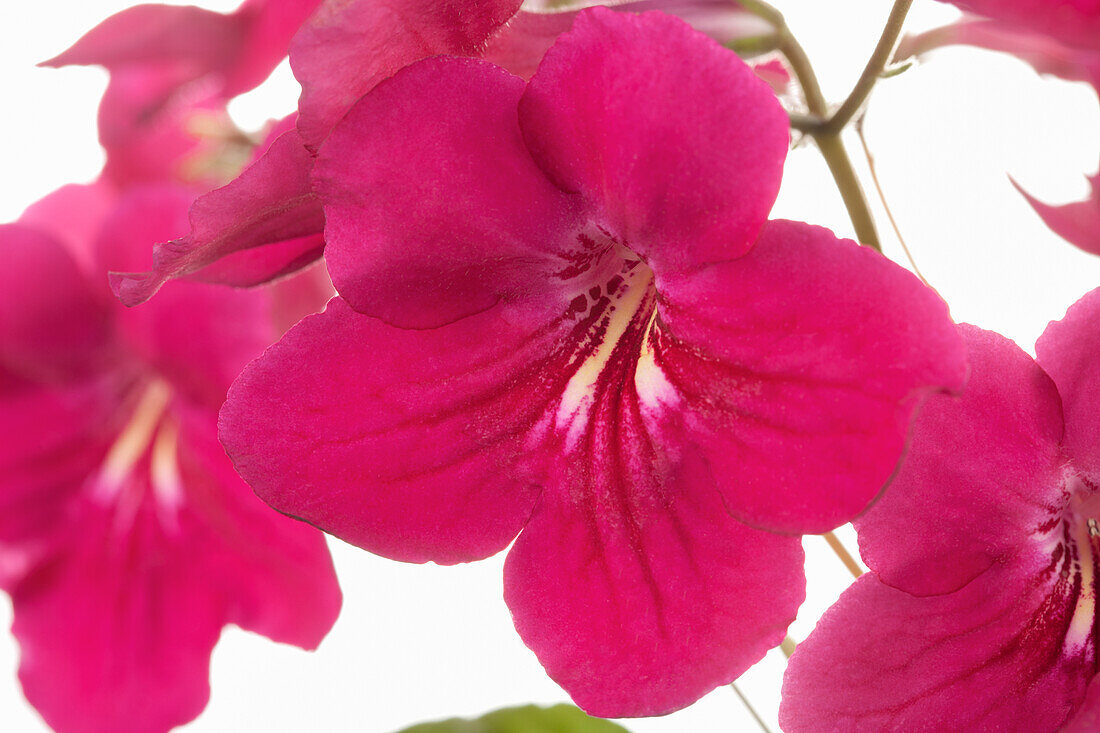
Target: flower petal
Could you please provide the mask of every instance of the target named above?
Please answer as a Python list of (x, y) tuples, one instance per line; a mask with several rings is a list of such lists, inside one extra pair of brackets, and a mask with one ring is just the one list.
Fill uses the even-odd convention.
[(11, 589), (15, 618), (12, 630), (22, 646), (20, 677), (27, 697), (54, 729), (77, 732), (163, 731), (192, 719), (203, 709), (209, 694), (209, 658), (223, 626), (231, 621), (279, 640), (314, 648), (332, 625), (341, 601), (322, 535), (265, 508), (232, 471), (215, 439), (213, 414), (185, 409), (181, 422), (161, 426), (152, 448), (115, 484), (102, 472), (70, 506), (63, 532), (54, 533), (51, 550)]
[(1065, 418), (1064, 446), (1073, 461), (1075, 468), (1084, 472), (1095, 484), (1100, 485), (1100, 371), (1096, 368), (1100, 361), (1100, 288), (1085, 295), (1072, 306), (1063, 319), (1051, 322), (1036, 344), (1039, 364), (1053, 379), (1061, 396)]
[(0, 367), (24, 378), (35, 380), (53, 380), (89, 373), (99, 367), (109, 356), (113, 335), (107, 302), (99, 296), (64, 245), (52, 237), (22, 224), (0, 225), (0, 290), (5, 300), (0, 311)]
[[(397, 329), (353, 311), (341, 298), (333, 298), (325, 312), (304, 319), (240, 375), (221, 413), (221, 439), (239, 472), (262, 499), (280, 511), (302, 519), (370, 552), (409, 562), (455, 563), (487, 557), (506, 547), (526, 522), (539, 490), (515, 468), (524, 451), (522, 435), (543, 415), (548, 387), (539, 360), (557, 335), (512, 326), (493, 310), (443, 328), (423, 331)], [(317, 368), (318, 356), (324, 355), (325, 368)]]
[(153, 267), (146, 273), (112, 273), (111, 284), (121, 301), (129, 307), (147, 301), (167, 280), (194, 273), (226, 256), (245, 250), (262, 247), (255, 255), (220, 267), (211, 275), (215, 282), (242, 286), (258, 284), (306, 266), (321, 254), (324, 217), (320, 202), (312, 191), (310, 175), (314, 159), (303, 146), (296, 131), (290, 131), (277, 138), (260, 158), (231, 183), (197, 198), (190, 213), (190, 235), (153, 247)]
[(307, 146), (315, 150), (335, 125), (357, 100), (382, 80), (415, 61), (437, 55), (476, 55), (491, 34), (518, 11), (521, 0), (405, 0), (383, 3), (372, 0), (346, 0), (342, 2), (325, 2), (303, 27), (291, 44), (291, 66), (303, 89), (299, 104), (299, 129)]
[[(216, 409), (224, 399), (227, 388), (246, 363), (260, 354), (276, 337), (270, 292), (233, 290), (203, 283), (178, 281), (171, 283), (157, 300), (131, 310), (118, 309), (117, 317), (127, 342), (144, 361), (152, 366), (175, 387)], [(145, 187), (132, 189), (124, 195), (104, 223), (97, 241), (97, 249), (104, 269), (133, 269), (147, 262), (149, 242), (167, 239), (187, 226), (187, 210), (192, 198), (188, 190), (175, 187)]]
[(1093, 671), (1092, 618), (1080, 619), (1073, 614), (1083, 589), (1063, 572), (1070, 558), (1024, 552), (1002, 564), (995, 564), (958, 592), (921, 599), (886, 585), (868, 573), (846, 591), (792, 656), (784, 679), (780, 723), (784, 731), (943, 731), (947, 730), (1051, 732), (1061, 729), (1079, 705)]
[[(782, 640), (804, 596), (803, 555), (799, 539), (752, 530), (729, 516), (711, 485), (682, 481), (666, 484), (663, 477), (639, 469), (647, 464), (638, 413), (625, 413), (622, 424), (604, 423), (588, 450), (559, 461), (559, 484), (545, 490), (532, 518), (507, 557), (505, 568), (505, 597), (520, 635), (551, 675), (587, 713), (604, 717), (661, 715), (685, 707), (718, 686), (732, 681)], [(625, 446), (612, 443), (614, 431), (621, 431)]]
[(917, 279), (873, 251), (836, 238), (829, 230), (793, 222), (771, 221), (749, 255), (684, 278), (657, 278), (659, 327), (668, 335), (656, 358), (662, 372), (695, 420), (693, 441), (705, 471), (714, 475), (731, 513), (753, 526), (794, 533), (822, 533), (855, 517), (881, 489), (897, 466), (915, 408), (933, 391), (961, 389), (965, 375), (965, 349), (948, 316), (945, 304)]
[(1050, 229), (1067, 241), (1088, 252), (1100, 255), (1100, 175), (1089, 178), (1092, 192), (1091, 198), (1058, 206), (1053, 206), (1042, 202), (1032, 196), (1016, 184), (1017, 188), (1021, 192)]
[(314, 650), (336, 622), (343, 599), (322, 532), (273, 511), (256, 497), (234, 470), (216, 436), (216, 422), (208, 410), (176, 408), (182, 415), (178, 451), (179, 480), (187, 511), (195, 523), (194, 533), (210, 535), (201, 545), (206, 559), (206, 583), (229, 590), (232, 600), (225, 620), (276, 641)]
[(776, 197), (789, 138), (787, 117), (770, 89), (738, 57), (677, 19), (658, 13), (624, 14), (597, 7), (580, 12), (572, 29), (551, 48), (520, 102), (520, 124), (534, 159), (563, 190), (579, 192), (595, 211), (595, 220), (643, 257), (659, 276), (741, 256), (751, 247)]
[(862, 555), (884, 582), (913, 594), (928, 595), (954, 591), (1008, 555), (1061, 515), (1066, 503), (1060, 443), (1063, 431), (1062, 409), (1056, 386), (1032, 359), (1007, 338), (970, 326), (959, 327), (969, 347), (971, 375), (962, 397), (934, 396), (922, 408), (913, 427), (910, 447), (897, 476), (880, 500), (856, 523)]
[(576, 199), (556, 189), (535, 166), (521, 139), (515, 109), (524, 87), (522, 80), (482, 61), (443, 57), (419, 62), (377, 87), (344, 118), (321, 150), (316, 167), (317, 190), (325, 202), (326, 261), (338, 292), (357, 310), (402, 327), (434, 327), (489, 308), (501, 300), (534, 300), (550, 289), (562, 285), (564, 275), (553, 276), (575, 264), (557, 257), (569, 245), (574, 245), (581, 226)]

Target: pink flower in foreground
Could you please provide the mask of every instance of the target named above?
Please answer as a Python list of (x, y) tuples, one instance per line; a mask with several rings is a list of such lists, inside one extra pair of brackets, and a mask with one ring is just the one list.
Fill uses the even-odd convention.
[(952, 730), (1045, 732), (1058, 730), (1095, 731), (1100, 705), (1093, 680), (1098, 666), (1096, 605), (1100, 541), (1100, 289), (1075, 304), (1062, 321), (1052, 322), (1037, 344), (1038, 363), (1004, 337), (973, 327), (961, 327), (969, 346), (972, 375), (962, 398), (935, 397), (918, 415), (909, 452), (891, 488), (857, 524), (863, 557), (872, 570), (843, 594), (789, 661), (780, 716), (784, 731)]
[(170, 236), (184, 226), (191, 194), (174, 187), (138, 188), (117, 199), (105, 185), (66, 187), (31, 208), (19, 223), (0, 226), (0, 522), (0, 586), (11, 595), (14, 612), (13, 632), (21, 645), (20, 677), (27, 698), (60, 733), (157, 733), (194, 718), (207, 703), (209, 657), (224, 625), (232, 623), (282, 642), (313, 649), (335, 622), (341, 596), (321, 533), (270, 511), (235, 473), (216, 438), (216, 412), (230, 382), (244, 364), (275, 338), (269, 294), (174, 282), (155, 303), (127, 311), (111, 296), (103, 276), (106, 268), (139, 266), (149, 238)]
[[(221, 265), (219, 282), (248, 286), (285, 274), (289, 263), (303, 263), (316, 256), (324, 222), (321, 202), (315, 193), (312, 178), (314, 154), (339, 119), (375, 85), (410, 63), (439, 54), (485, 58), (527, 79), (555, 38), (570, 27), (577, 10), (538, 14), (520, 10), (520, 0), (401, 0), (384, 3), (373, 0), (331, 0), (324, 2), (294, 38), (290, 50), (291, 65), (302, 87), (297, 128), (276, 139), (268, 151), (237, 179), (197, 201), (191, 216), (193, 227), (190, 235), (154, 248), (154, 266), (149, 273), (116, 275), (113, 282), (120, 299), (130, 306), (147, 300), (166, 280), (186, 275), (205, 278), (205, 267), (241, 250), (254, 250), (250, 268), (235, 275), (232, 266)], [(616, 6), (622, 13), (660, 8), (693, 22), (722, 42), (747, 36), (767, 35), (773, 29), (731, 0), (632, 0)]]
[(804, 595), (800, 533), (825, 531), (857, 515), (894, 472), (914, 408), (931, 391), (962, 386), (965, 352), (940, 299), (880, 255), (803, 223), (765, 220), (777, 192), (788, 142), (787, 118), (770, 90), (737, 56), (670, 16), (618, 14), (598, 8), (584, 11), (550, 51), (529, 83), (481, 60), (441, 57), (414, 64), (375, 88), (339, 124), (320, 151), (316, 172), (325, 207), (328, 263), (339, 293), (323, 313), (304, 320), (239, 376), (221, 413), (221, 437), (242, 476), (272, 505), (370, 551), (403, 561), (454, 563), (489, 557), (517, 538), (505, 565), (505, 596), (519, 632), (550, 673), (584, 709), (601, 716), (667, 714), (739, 675), (782, 639)]
[[(1082, 81), (1090, 84), (1100, 92), (1100, 2), (1095, 0), (990, 0), (951, 0), (954, 4), (986, 17), (966, 17), (958, 22), (904, 39), (898, 50), (899, 58), (921, 54), (940, 47), (957, 44), (970, 45), (1013, 54), (1030, 64), (1040, 73), (1053, 75), (1071, 81)], [(1100, 178), (1091, 178), (1092, 193), (1089, 199), (1060, 206), (1051, 206), (1036, 199), (1018, 186), (1020, 191), (1052, 230), (1071, 243), (1091, 253), (1100, 254)]]
[[(228, 100), (259, 85), (286, 55), (291, 37), (321, 0), (247, 0), (233, 14), (223, 14), (192, 6), (138, 5), (111, 16), (82, 37), (71, 48), (42, 65), (103, 65), (112, 77), (99, 109), (99, 136), (108, 156), (103, 176), (117, 185), (162, 180), (169, 178), (207, 182), (201, 170), (193, 170), (197, 157), (217, 156), (235, 130), (224, 109)], [(214, 177), (210, 186), (225, 182)]]

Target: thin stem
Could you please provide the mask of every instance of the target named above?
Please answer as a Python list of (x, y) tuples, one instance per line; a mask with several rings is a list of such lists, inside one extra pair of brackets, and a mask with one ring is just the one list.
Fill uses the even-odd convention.
[(863, 574), (863, 570), (833, 532), (826, 532), (823, 536), (829, 546), (856, 580)]
[(877, 44), (861, 75), (850, 94), (842, 104), (824, 124), (824, 132), (837, 135), (854, 117), (862, 107), (874, 86), (885, 70), (897, 45), (906, 17), (914, 0), (896, 0)]
[(854, 126), (863, 150), (871, 177), (879, 199), (891, 225), (893, 231), (915, 273), (921, 280), (926, 285), (934, 290), (919, 268), (905, 239), (902, 234), (886, 198), (878, 175), (874, 157), (868, 145), (864, 131), (863, 123), (864, 117), (861, 116)]
[(780, 649), (787, 659), (789, 659), (796, 649), (797, 645), (793, 638), (787, 635), (780, 644)]
[(735, 681), (730, 686), (754, 719), (760, 728), (765, 733), (772, 733), (769, 727), (739, 688)]
[[(809, 125), (804, 130), (814, 138), (830, 170), (860, 242), (880, 252), (881, 248), (874, 220), (839, 133)], [(771, 24), (775, 28), (779, 51), (786, 59), (804, 94), (808, 110), (813, 117), (824, 120), (828, 117), (828, 105), (813, 67), (804, 49), (791, 32), (782, 13), (763, 0), (741, 0), (742, 6)]]

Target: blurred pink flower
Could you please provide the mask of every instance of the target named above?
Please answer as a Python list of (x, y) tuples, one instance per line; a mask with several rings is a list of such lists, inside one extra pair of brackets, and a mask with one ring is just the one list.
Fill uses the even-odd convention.
[(138, 5), (110, 17), (79, 39), (71, 48), (42, 65), (102, 65), (110, 71), (111, 79), (99, 109), (99, 136), (108, 156), (103, 177), (117, 185), (172, 179), (188, 179), (214, 187), (225, 180), (195, 166), (195, 159), (218, 157), (236, 132), (224, 109), (230, 99), (259, 85), (286, 55), (291, 37), (321, 0), (247, 0), (232, 14), (222, 14), (192, 6)]
[(1100, 296), (1100, 289), (1083, 297), (1060, 321), (1052, 322), (1037, 344), (1038, 363), (1004, 337), (973, 327), (961, 327), (969, 346), (972, 375), (962, 398), (934, 397), (916, 419), (911, 447), (896, 479), (880, 501), (856, 523), (863, 557), (872, 570), (842, 595), (792, 657), (785, 680), (780, 720), (785, 731), (949, 730), (1094, 731), (1100, 703), (1083, 701), (1096, 698), (1098, 620), (1096, 605), (1100, 557)]
[[(197, 272), (235, 251), (259, 248), (251, 259), (253, 267), (233, 278), (231, 267), (222, 266), (222, 282), (248, 286), (285, 273), (287, 262), (313, 251), (310, 246), (293, 244), (319, 240), (323, 227), (322, 207), (311, 180), (315, 152), (338, 120), (375, 85), (410, 63), (439, 54), (485, 58), (527, 79), (555, 38), (571, 26), (577, 10), (537, 13), (519, 10), (520, 0), (402, 0), (393, 4), (370, 0), (329, 0), (321, 5), (291, 42), (290, 63), (303, 88), (296, 127), (272, 143), (269, 150), (237, 179), (197, 201), (189, 236), (157, 246), (151, 272), (123, 274), (114, 281), (120, 300), (131, 305), (147, 300), (168, 279)], [(695, 23), (721, 42), (768, 33), (771, 28), (731, 0), (634, 0), (615, 5), (622, 13), (660, 8)]]
[(272, 293), (235, 291), (201, 283), (174, 282), (155, 303), (134, 311), (122, 307), (109, 291), (104, 274), (107, 268), (134, 268), (145, 263), (150, 239), (167, 238), (184, 229), (192, 192), (169, 184), (132, 188), (120, 195), (104, 183), (66, 187), (31, 207), (18, 223), (0, 226), (0, 530), (0, 584), (13, 598), (14, 632), (21, 646), (20, 676), (26, 696), (52, 727), (62, 733), (159, 732), (191, 720), (204, 708), (209, 694), (208, 660), (222, 628), (229, 622), (279, 641), (313, 649), (335, 621), (342, 599), (321, 533), (275, 513), (256, 498), (233, 470), (216, 438), (216, 412), (234, 375), (276, 337)]
[(779, 187), (789, 134), (786, 116), (771, 90), (737, 57), (677, 19), (658, 13), (634, 15), (586, 9), (550, 50), (529, 83), (481, 60), (441, 57), (413, 64), (377, 86), (348, 112), (321, 147), (315, 174), (326, 217), (327, 261), (339, 294), (323, 313), (304, 320), (242, 373), (221, 413), (221, 437), (240, 472), (267, 502), (368, 550), (403, 561), (454, 563), (486, 558), (515, 542), (505, 565), (505, 596), (519, 632), (555, 679), (587, 710), (601, 716), (654, 715), (678, 709), (739, 675), (781, 640), (805, 594), (799, 534), (828, 530), (858, 514), (895, 471), (913, 410), (929, 392), (962, 387), (965, 351), (941, 301), (917, 280), (879, 255), (816, 226), (766, 219)]

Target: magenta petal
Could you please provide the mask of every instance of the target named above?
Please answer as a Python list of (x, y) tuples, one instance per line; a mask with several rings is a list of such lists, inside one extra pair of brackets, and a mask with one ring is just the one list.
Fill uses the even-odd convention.
[(112, 329), (106, 303), (90, 285), (72, 256), (61, 243), (49, 236), (19, 223), (0, 226), (0, 290), (5, 300), (0, 312), (0, 367), (29, 379), (55, 379), (88, 372), (102, 362), (111, 343)]
[(236, 285), (254, 285), (303, 267), (319, 255), (324, 221), (320, 202), (312, 191), (310, 177), (313, 159), (303, 146), (296, 131), (290, 131), (276, 139), (265, 154), (230, 184), (197, 198), (190, 213), (191, 233), (184, 237), (153, 247), (153, 270), (142, 274), (112, 274), (112, 286), (125, 305), (136, 305), (148, 299), (169, 279), (194, 273), (226, 256), (248, 249), (263, 247), (256, 255), (237, 261), (238, 271), (222, 264), (211, 276), (217, 282)]
[(1032, 196), (1017, 185), (1017, 189), (1021, 192), (1050, 229), (1067, 241), (1088, 252), (1100, 255), (1100, 175), (1090, 178), (1092, 194), (1088, 199), (1058, 206), (1053, 206), (1042, 202)]
[(28, 699), (56, 730), (93, 733), (164, 731), (193, 718), (203, 709), (209, 694), (209, 657), (224, 625), (233, 622), (277, 640), (314, 648), (334, 622), (341, 599), (322, 535), (272, 512), (256, 499), (233, 472), (216, 442), (212, 414), (184, 412), (179, 433), (171, 425), (160, 428), (153, 450), (117, 485), (103, 475), (69, 506), (69, 522), (53, 536), (53, 547), (11, 590), (15, 617), (13, 631), (21, 646), (20, 676)]
[[(232, 388), (221, 414), (221, 439), (239, 472), (265, 501), (284, 513), (296, 516), (372, 552), (405, 561), (452, 563), (484, 558), (506, 547), (527, 520), (539, 489), (515, 469), (524, 452), (523, 435), (543, 415), (546, 401), (538, 360), (551, 346), (555, 334), (537, 334), (509, 325), (494, 310), (439, 329), (415, 332), (394, 328), (355, 312), (341, 298), (334, 298), (324, 313), (306, 318), (243, 372)], [(324, 354), (323, 369), (316, 359)]]
[(21, 645), (20, 677), (26, 696), (53, 728), (70, 733), (145, 732), (164, 731), (196, 717), (209, 697), (208, 667), (210, 654), (220, 634), (224, 613), (220, 591), (205, 584), (204, 569), (194, 565), (190, 547), (165, 531), (157, 517), (155, 502), (144, 502), (121, 528), (113, 505), (100, 505), (91, 500), (77, 508), (79, 515), (53, 556), (12, 591), (14, 616), (13, 633)]
[(855, 517), (887, 482), (900, 459), (914, 409), (933, 391), (961, 389), (965, 375), (965, 348), (948, 316), (945, 304), (916, 278), (874, 252), (817, 227), (794, 222), (770, 221), (754, 248), (742, 258), (686, 277), (656, 283), (664, 299), (658, 313), (673, 341), (658, 359), (662, 372), (696, 418), (693, 442), (702, 453), (701, 475), (713, 474), (731, 513), (754, 526), (792, 533), (821, 533)]
[[(275, 337), (270, 292), (234, 290), (201, 283), (178, 281), (169, 284), (157, 300), (117, 314), (121, 332), (135, 353), (180, 390), (216, 409), (224, 399), (226, 389), (246, 363), (260, 354)], [(134, 188), (123, 196), (102, 227), (97, 246), (103, 269), (133, 269), (148, 261), (148, 243), (165, 240), (186, 227), (186, 216), (191, 199), (187, 190), (173, 187)]]
[(1086, 474), (1095, 484), (1100, 485), (1100, 366), (1100, 288), (1085, 295), (1071, 307), (1063, 319), (1051, 322), (1037, 342), (1036, 347), (1039, 364), (1053, 379), (1061, 395), (1065, 417), (1064, 445), (1076, 468)]
[(483, 48), (488, 37), (519, 10), (520, 0), (401, 0), (383, 3), (372, 0), (326, 1), (291, 43), (291, 65), (303, 88), (299, 104), (299, 129), (306, 144), (315, 149), (353, 104), (383, 79), (417, 60), (441, 54), (474, 55)]
[(1049, 733), (1060, 730), (1084, 698), (1086, 685), (1094, 670), (1091, 613), (1075, 615), (1078, 602), (1091, 607), (1066, 571), (1070, 560), (1035, 551), (995, 565), (959, 591), (945, 595), (919, 598), (885, 585), (871, 573), (860, 578), (823, 617), (812, 634), (795, 651), (784, 678), (780, 725), (789, 733), (897, 731), (1018, 731)]
[(664, 487), (666, 494), (652, 493), (655, 483), (623, 466), (618, 473), (602, 473), (578, 493), (561, 487), (546, 492), (508, 557), (505, 568), (505, 596), (520, 635), (555, 680), (590, 714), (608, 717), (661, 715), (682, 708), (716, 687), (732, 681), (781, 641), (804, 596), (803, 555), (799, 540), (750, 529), (728, 516), (718, 495), (708, 486), (673, 485)]
[(961, 326), (969, 348), (971, 375), (962, 397), (935, 396), (922, 407), (913, 428), (910, 447), (899, 472), (881, 499), (856, 523), (862, 556), (886, 583), (911, 593), (927, 595), (954, 591), (1023, 544), (1060, 515), (1065, 503), (1060, 444), (1063, 431), (1062, 409), (1056, 386), (1031, 358), (1005, 337), (970, 326)]
[(194, 518), (196, 534), (205, 533), (210, 538), (195, 542), (195, 549), (206, 558), (206, 583), (223, 590), (231, 600), (224, 620), (271, 639), (309, 649), (317, 647), (336, 621), (343, 600), (323, 534), (313, 528), (275, 512), (258, 499), (233, 469), (216, 437), (216, 424), (207, 410), (184, 413), (179, 441), (178, 466), (188, 512)]
[(740, 256), (751, 247), (777, 195), (789, 138), (787, 117), (772, 92), (738, 57), (678, 19), (658, 13), (632, 15), (595, 7), (579, 14), (572, 30), (557, 41), (532, 79), (520, 105), (521, 127), (535, 160), (563, 190), (579, 192), (595, 208), (594, 219), (646, 259), (656, 272), (677, 272)]
[(554, 258), (574, 241), (580, 226), (576, 199), (556, 189), (534, 164), (522, 141), (515, 110), (524, 87), (522, 80), (482, 61), (442, 57), (419, 62), (382, 84), (360, 102), (337, 127), (320, 152), (316, 168), (317, 188), (325, 203), (327, 249), (326, 260), (336, 288), (353, 308), (403, 327), (433, 327), (490, 307), (500, 300), (530, 300), (561, 284), (570, 262)]

